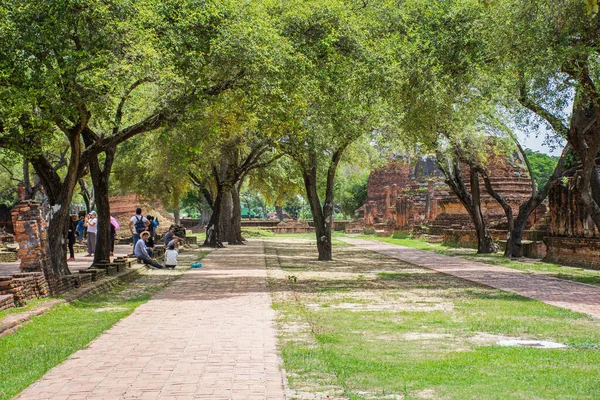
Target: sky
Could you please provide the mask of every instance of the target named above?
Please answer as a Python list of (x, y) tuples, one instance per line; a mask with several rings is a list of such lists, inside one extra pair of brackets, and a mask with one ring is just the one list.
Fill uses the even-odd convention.
[(558, 156), (560, 155), (563, 147), (559, 147), (552, 149), (549, 145), (545, 144), (544, 145), (545, 133), (542, 131), (537, 137), (533, 134), (527, 134), (521, 131), (518, 131), (517, 134), (519, 137), (521, 145), (525, 148), (527, 148), (544, 153), (549, 155)]

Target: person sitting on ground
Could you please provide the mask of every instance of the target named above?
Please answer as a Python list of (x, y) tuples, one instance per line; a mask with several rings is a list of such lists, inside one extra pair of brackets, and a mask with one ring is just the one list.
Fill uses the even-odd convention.
[(163, 269), (162, 265), (152, 259), (148, 253), (146, 246), (147, 241), (150, 235), (149, 231), (143, 231), (140, 235), (140, 239), (136, 244), (134, 248), (134, 256), (145, 264), (147, 268), (151, 268), (147, 266), (149, 265), (158, 269)]
[(177, 266), (177, 262), (178, 250), (177, 245), (178, 239), (173, 239), (169, 244), (166, 251), (165, 252), (165, 268), (169, 268), (173, 269)]
[(175, 226), (173, 225), (172, 224), (169, 228), (168, 232), (164, 235), (164, 244), (167, 248), (168, 247), (170, 242), (175, 239), (183, 241), (185, 239), (175, 236), (174, 232), (175, 230)]

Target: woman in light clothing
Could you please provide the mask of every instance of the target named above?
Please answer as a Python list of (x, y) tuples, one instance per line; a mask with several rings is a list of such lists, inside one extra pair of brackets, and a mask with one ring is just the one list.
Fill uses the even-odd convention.
[(170, 268), (174, 269), (177, 265), (178, 247), (178, 241), (182, 240), (180, 239), (174, 239), (169, 242), (167, 246), (167, 250), (165, 252), (165, 268)]
[(95, 252), (96, 241), (97, 225), (97, 215), (95, 211), (91, 211), (89, 215), (90, 216), (86, 216), (84, 226), (88, 227), (87, 228), (87, 247), (88, 253), (85, 257), (91, 257)]

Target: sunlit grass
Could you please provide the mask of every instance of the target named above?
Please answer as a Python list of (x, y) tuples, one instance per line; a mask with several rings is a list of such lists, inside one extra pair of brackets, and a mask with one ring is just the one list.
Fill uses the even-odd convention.
[(10, 399), (42, 376), (53, 367), (63, 361), (73, 353), (82, 348), (121, 319), (129, 315), (140, 305), (146, 302), (153, 293), (163, 288), (165, 280), (159, 279), (138, 290), (126, 290), (132, 284), (122, 284), (106, 294), (86, 297), (72, 303), (58, 305), (44, 314), (34, 318), (13, 334), (0, 338), (0, 399)]
[[(373, 262), (368, 251), (347, 249), (345, 254), (358, 264), (370, 265), (371, 271), (349, 272), (341, 260), (328, 263), (317, 270), (302, 262), (301, 253), (279, 247), (278, 256), (299, 260), (293, 265), (283, 265), (282, 277), (294, 270), (298, 280), (292, 282), (282, 279), (281, 283), (295, 294), (277, 297), (273, 307), (279, 312), (280, 326), (286, 327), (282, 334), (282, 354), (291, 387), (303, 393), (337, 393), (351, 399), (407, 399), (430, 398), (459, 399), (553, 399), (562, 398), (595, 399), (600, 391), (600, 323), (593, 318), (509, 293), (472, 284), (460, 279), (398, 262), (394, 264), (381, 255)], [(506, 338), (535, 339), (560, 342), (568, 345), (566, 349), (546, 349), (498, 346), (497, 342)], [(278, 268), (276, 263), (270, 273), (273, 279)]]
[(374, 235), (364, 235), (359, 237), (421, 250), (435, 251), (436, 253), (451, 256), (457, 256), (466, 259), (514, 269), (530, 273), (542, 273), (548, 276), (584, 283), (600, 286), (600, 271), (566, 266), (542, 262), (538, 260), (525, 258), (517, 259), (508, 258), (504, 257), (502, 253), (490, 254), (477, 254), (475, 249), (458, 248), (450, 247), (437, 243), (429, 243), (424, 240), (416, 238), (406, 238), (398, 239), (391, 237), (378, 237)]

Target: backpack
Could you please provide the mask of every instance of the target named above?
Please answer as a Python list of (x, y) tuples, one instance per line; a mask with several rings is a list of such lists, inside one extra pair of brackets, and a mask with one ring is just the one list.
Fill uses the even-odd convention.
[(146, 227), (143, 219), (145, 218), (142, 216), (139, 217), (139, 219), (136, 215), (137, 222), (136, 220), (134, 227), (135, 226), (136, 233), (142, 233), (145, 229)]

